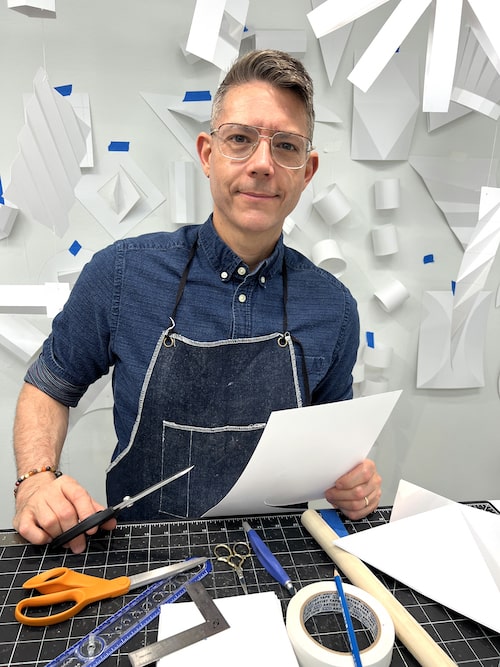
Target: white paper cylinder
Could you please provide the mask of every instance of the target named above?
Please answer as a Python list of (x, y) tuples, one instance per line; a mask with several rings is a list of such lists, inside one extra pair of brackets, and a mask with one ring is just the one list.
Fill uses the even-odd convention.
[(347, 215), (351, 210), (350, 205), (345, 196), (336, 184), (332, 184), (320, 192), (313, 200), (313, 205), (326, 223), (330, 225), (337, 223)]
[(375, 205), (376, 209), (384, 210), (385, 209), (394, 209), (400, 207), (400, 184), (398, 178), (388, 178), (386, 179), (382, 179), (375, 182)]
[(397, 253), (399, 250), (397, 235), (397, 231), (394, 225), (386, 224), (372, 230), (372, 238), (374, 253), (377, 256), (383, 256)]
[(325, 239), (315, 244), (312, 249), (312, 259), (315, 264), (328, 271), (337, 277), (339, 277), (346, 270), (346, 262), (336, 241), (332, 239)]
[(398, 280), (394, 279), (389, 283), (375, 292), (374, 296), (378, 301), (380, 306), (387, 312), (392, 312), (398, 307), (409, 297), (409, 293), (405, 286)]

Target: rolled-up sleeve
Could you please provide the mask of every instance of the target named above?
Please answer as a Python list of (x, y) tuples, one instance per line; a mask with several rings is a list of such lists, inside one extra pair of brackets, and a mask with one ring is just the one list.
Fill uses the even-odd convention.
[(70, 295), (63, 309), (54, 319), (51, 333), (44, 343), (40, 355), (29, 368), (25, 376), (24, 380), (68, 407), (75, 407), (89, 386), (107, 372), (114, 361), (112, 352), (113, 306), (116, 276), (115, 249), (111, 246), (95, 254), (91, 261), (85, 266)]

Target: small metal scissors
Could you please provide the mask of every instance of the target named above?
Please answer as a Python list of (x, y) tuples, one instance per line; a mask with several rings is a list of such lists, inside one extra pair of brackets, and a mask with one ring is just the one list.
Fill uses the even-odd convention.
[(242, 570), (245, 560), (249, 557), (251, 552), (248, 544), (244, 541), (234, 542), (231, 548), (228, 544), (221, 543), (215, 546), (214, 553), (218, 561), (224, 562), (234, 569), (239, 579), (241, 585), (245, 594), (248, 594), (248, 589)]
[[(67, 620), (75, 615), (86, 606), (98, 600), (116, 597), (126, 593), (130, 590), (172, 577), (195, 568), (205, 563), (207, 558), (197, 557), (167, 566), (129, 576), (122, 576), (112, 579), (106, 579), (77, 572), (65, 567), (57, 567), (36, 575), (24, 582), (23, 588), (36, 590), (42, 594), (21, 600), (15, 608), (15, 617), (18, 622), (28, 625), (37, 626), (52, 625)], [(58, 612), (42, 616), (26, 616), (26, 609), (31, 608), (36, 609), (61, 603), (72, 603), (70, 607)]]

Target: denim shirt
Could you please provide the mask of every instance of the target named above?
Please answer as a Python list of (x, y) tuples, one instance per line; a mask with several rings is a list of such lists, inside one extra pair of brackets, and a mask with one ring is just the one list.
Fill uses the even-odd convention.
[[(302, 343), (313, 405), (352, 398), (352, 371), (359, 343), (359, 322), (356, 302), (346, 287), (331, 274), (316, 266), (302, 254), (285, 246), (281, 236), (272, 254), (253, 271), (220, 239), (210, 218), (202, 225), (184, 226), (173, 232), (158, 232), (120, 240), (96, 253), (82, 271), (62, 311), (54, 319), (51, 333), (45, 342), (40, 356), (27, 371), (25, 380), (65, 405), (73, 408), (89, 386), (113, 367), (114, 420), (118, 442), (113, 458), (127, 446), (138, 410), (139, 397), (149, 363), (160, 335), (169, 326), (181, 277), (192, 245), (198, 235), (198, 247), (175, 319), (176, 332), (192, 339), (205, 342), (259, 336), (284, 330), (282, 263), (285, 257), (288, 277), (288, 331)], [(247, 391), (259, 391), (259, 387), (249, 387)]]

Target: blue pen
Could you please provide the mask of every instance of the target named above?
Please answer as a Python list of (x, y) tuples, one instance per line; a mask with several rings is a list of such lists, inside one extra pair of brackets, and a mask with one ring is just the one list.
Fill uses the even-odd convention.
[(336, 569), (334, 572), (334, 579), (341, 604), (342, 612), (348, 635), (350, 647), (354, 662), (356, 667), (362, 667), (362, 665), (359, 648), (357, 642), (354, 629), (341, 579)]
[(269, 574), (294, 596), (296, 591), (289, 577), (277, 559), (255, 531), (249, 525), (246, 521), (243, 521), (243, 527), (248, 538), (259, 561)]

